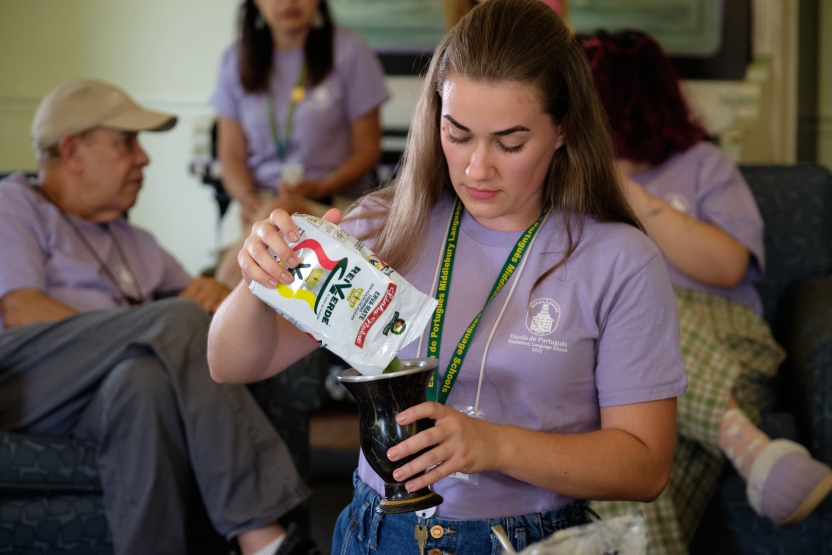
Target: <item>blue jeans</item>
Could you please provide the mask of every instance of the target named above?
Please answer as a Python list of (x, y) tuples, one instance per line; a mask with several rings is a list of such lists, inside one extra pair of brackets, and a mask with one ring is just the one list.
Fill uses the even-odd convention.
[[(538, 513), (495, 519), (476, 519), (458, 520), (435, 516), (422, 522), (430, 530), (437, 526), (442, 526), (442, 536), (436, 539), (430, 535), (425, 544), (425, 555), (438, 552), (431, 550), (438, 549), (445, 555), (500, 555), (502, 547), (491, 531), (491, 526), (502, 525), (517, 552), (559, 530), (590, 522), (587, 502), (580, 500), (564, 506)], [(418, 520), (415, 513), (380, 515), (375, 512), (381, 497), (371, 488), (358, 478), (357, 472), (354, 476), (355, 493), (351, 505), (343, 510), (336, 523), (333, 539), (332, 555), (419, 555), (418, 543), (414, 538), (414, 531)]]

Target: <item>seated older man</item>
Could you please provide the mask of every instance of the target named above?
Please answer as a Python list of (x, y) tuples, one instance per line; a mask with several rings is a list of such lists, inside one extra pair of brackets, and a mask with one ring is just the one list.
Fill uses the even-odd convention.
[(243, 553), (315, 553), (312, 542), (282, 528), (278, 520), (309, 497), (285, 446), (247, 390), (241, 386), (217, 385), (210, 377), (205, 354), (209, 317), (229, 291), (210, 278), (192, 278), (148, 233), (131, 225), (122, 215), (135, 203), (149, 159), (137, 140), (138, 131), (164, 131), (175, 126), (176, 117), (143, 109), (117, 87), (97, 81), (73, 80), (58, 87), (42, 101), (31, 129), (41, 164), (35, 184), (16, 173), (0, 183), (0, 430), (73, 437), (96, 441), (106, 510), (117, 554), (185, 554), (185, 522), (193, 473), (215, 529), (229, 539), (236, 537)]

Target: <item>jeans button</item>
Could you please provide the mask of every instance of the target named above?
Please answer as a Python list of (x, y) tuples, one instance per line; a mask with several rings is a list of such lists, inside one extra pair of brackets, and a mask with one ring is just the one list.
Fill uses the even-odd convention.
[(444, 528), (440, 525), (435, 525), (430, 528), (430, 533), (431, 537), (435, 539), (439, 539), (443, 537), (444, 533)]
[(429, 552), (429, 554), (427, 555), (442, 555), (442, 550), (438, 548), (432, 548)]

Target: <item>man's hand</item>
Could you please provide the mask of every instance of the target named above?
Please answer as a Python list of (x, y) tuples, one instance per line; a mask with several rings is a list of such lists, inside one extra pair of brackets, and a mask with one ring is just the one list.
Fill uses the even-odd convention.
[(213, 278), (200, 276), (191, 281), (184, 291), (179, 294), (179, 297), (191, 300), (201, 305), (205, 310), (211, 314), (215, 313), (221, 303), (229, 294), (231, 290), (217, 281)]
[(28, 325), (33, 323), (57, 321), (76, 314), (78, 310), (46, 296), (42, 291), (35, 289), (20, 289), (11, 292), (0, 298), (0, 316), (3, 320), (3, 325), (7, 328)]

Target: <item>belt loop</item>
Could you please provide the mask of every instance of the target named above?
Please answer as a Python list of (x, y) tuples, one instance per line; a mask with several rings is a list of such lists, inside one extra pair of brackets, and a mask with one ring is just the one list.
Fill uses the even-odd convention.
[(372, 502), (371, 492), (374, 493), (370, 488), (362, 484), (356, 487), (354, 501), (356, 508), (356, 512), (355, 516), (357, 521), (357, 526), (356, 533), (359, 540), (362, 541), (366, 531), (365, 522), (368, 510), (371, 511), (373, 503)]
[(535, 515), (537, 521), (538, 531), (538, 537), (542, 538), (546, 537), (546, 531), (544, 528), (543, 520), (540, 512), (535, 513)]
[(371, 508), (373, 516), (367, 535), (368, 544), (371, 549), (376, 549), (379, 543), (380, 538), (379, 537), (380, 526), (384, 516), (382, 513), (375, 511), (375, 506), (378, 505), (379, 500), (375, 500), (375, 502), (371, 504)]

